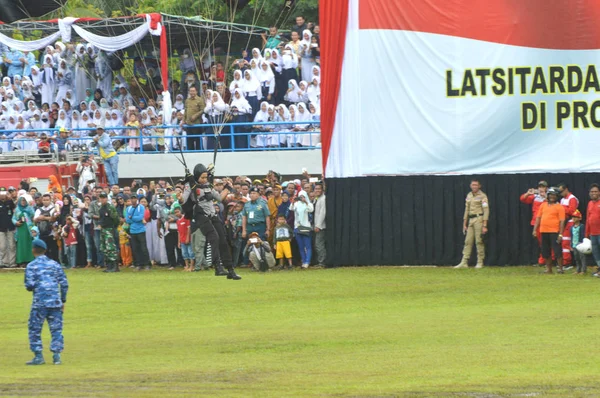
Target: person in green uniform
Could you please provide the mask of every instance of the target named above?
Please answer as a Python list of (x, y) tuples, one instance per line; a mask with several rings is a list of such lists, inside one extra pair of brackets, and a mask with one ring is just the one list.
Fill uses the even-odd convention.
[(99, 201), (100, 205), (99, 212), (99, 224), (101, 228), (100, 233), (101, 239), (100, 246), (100, 250), (104, 253), (106, 268), (103, 272), (111, 273), (112, 272), (119, 272), (116, 242), (114, 238), (115, 232), (115, 227), (119, 222), (119, 217), (116, 209), (112, 204), (108, 202), (108, 195), (103, 191), (99, 196)]
[(250, 190), (250, 201), (245, 204), (242, 213), (242, 238), (246, 240), (250, 233), (257, 232), (262, 240), (267, 240), (270, 235), (270, 214), (267, 203), (261, 198), (259, 192), (255, 187)]
[(16, 227), (16, 232), (15, 234), (17, 243), (16, 264), (25, 264), (33, 261), (34, 257), (32, 253), (32, 247), (31, 228), (33, 224), (34, 209), (28, 204), (25, 197), (22, 196), (17, 199), (17, 206), (13, 215), (12, 221)]

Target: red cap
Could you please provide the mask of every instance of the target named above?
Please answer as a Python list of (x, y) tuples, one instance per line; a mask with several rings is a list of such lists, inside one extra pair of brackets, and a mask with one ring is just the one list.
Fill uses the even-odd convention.
[(577, 211), (576, 209), (572, 215), (572, 217), (575, 217), (582, 218), (581, 212), (577, 209)]

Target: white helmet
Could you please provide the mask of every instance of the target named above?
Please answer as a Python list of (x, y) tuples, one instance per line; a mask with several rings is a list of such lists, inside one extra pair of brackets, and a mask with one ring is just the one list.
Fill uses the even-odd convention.
[(592, 248), (590, 239), (586, 238), (584, 238), (582, 243), (578, 244), (576, 247), (576, 248), (580, 253), (585, 254), (591, 254), (592, 252)]

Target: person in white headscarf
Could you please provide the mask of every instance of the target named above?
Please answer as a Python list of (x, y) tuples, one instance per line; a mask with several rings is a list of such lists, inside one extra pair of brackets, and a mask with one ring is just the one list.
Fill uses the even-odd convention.
[(284, 98), (287, 102), (293, 104), (304, 101), (305, 93), (300, 88), (295, 80), (291, 79), (288, 83), (288, 89), (286, 94)]
[(233, 73), (233, 79), (230, 84), (229, 89), (229, 90), (232, 94), (235, 90), (237, 88), (243, 89), (244, 82), (243, 79), (242, 75), (242, 71), (238, 69), (236, 69)]
[[(297, 124), (293, 123), (289, 129), (290, 133), (287, 136), (287, 146), (288, 148), (292, 147), (296, 147), (299, 135), (295, 134)], [(299, 121), (297, 120), (298, 114), (297, 105), (293, 104), (289, 106), (289, 118), (290, 122), (295, 122)]]
[(75, 95), (78, 100), (85, 100), (86, 96), (86, 88), (91, 87), (91, 83), (88, 75), (87, 66), (89, 62), (89, 57), (83, 44), (79, 44), (76, 46), (75, 59)]
[(98, 127), (105, 127), (105, 120), (103, 112), (99, 109), (96, 109), (93, 113), (92, 117), (92, 121), (93, 127), (97, 128)]
[(54, 60), (56, 65), (57, 64), (58, 66), (60, 59), (64, 58), (63, 57), (63, 53), (64, 53), (66, 49), (66, 45), (63, 43), (59, 41), (58, 40), (55, 44), (55, 50), (53, 54)]
[(56, 83), (57, 83), (55, 75), (55, 64), (52, 55), (46, 55), (44, 59), (42, 77), (41, 99), (42, 103), (51, 104), (54, 100), (54, 95), (56, 88)]
[(256, 113), (258, 112), (260, 100), (262, 99), (262, 92), (260, 83), (258, 79), (249, 69), (244, 72), (244, 83), (243, 88), (244, 94), (249, 103), (252, 108), (252, 113), (251, 119), (253, 120)]
[(58, 118), (55, 124), (55, 128), (59, 129), (62, 128), (70, 129), (71, 127), (71, 121), (68, 116), (65, 110), (61, 109), (58, 114)]
[(311, 83), (308, 87), (306, 91), (306, 96), (308, 101), (314, 103), (320, 102), (320, 78), (317, 76), (313, 76)]
[(85, 132), (78, 130), (81, 117), (80, 112), (76, 110), (73, 110), (71, 114), (71, 127), (72, 131), (71, 136), (74, 140), (73, 144), (78, 145), (80, 145), (80, 140), (77, 139), (82, 136), (82, 132), (85, 136), (86, 132)]
[[(243, 92), (240, 88), (236, 88), (232, 94), (232, 100), (230, 104), (230, 123), (245, 123), (252, 120), (250, 118), (252, 114), (252, 107), (244, 96)], [(247, 149), (248, 145), (250, 128), (247, 126), (236, 126), (234, 140), (235, 149)], [(224, 131), (223, 134), (228, 134), (230, 131)]]
[[(229, 106), (224, 102), (220, 94), (216, 91), (211, 91), (211, 97), (210, 101), (207, 101), (204, 111), (206, 115), (209, 124), (215, 125), (206, 129), (209, 131), (205, 132), (210, 136), (203, 139), (204, 147), (208, 149), (214, 149), (215, 145), (215, 139), (214, 135), (220, 134), (223, 127), (224, 115), (229, 110)], [(226, 145), (226, 137), (221, 137), (220, 141), (222, 146)]]
[(104, 97), (108, 99), (112, 99), (112, 90), (113, 72), (110, 66), (107, 55), (104, 51), (99, 51), (97, 57), (95, 61), (95, 73), (97, 81), (96, 87), (101, 90)]
[(29, 100), (27, 103), (27, 108), (23, 113), (26, 119), (28, 120), (32, 118), (34, 113), (37, 109), (37, 107), (34, 101), (33, 100)]
[(41, 101), (42, 86), (43, 80), (43, 73), (37, 65), (33, 65), (31, 69), (32, 69), (31, 77), (32, 85), (32, 91), (35, 98), (39, 101)]
[[(286, 144), (287, 140), (287, 134), (284, 134), (291, 130), (291, 125), (287, 124), (277, 124), (274, 129), (277, 133), (278, 141), (272, 142), (271, 143), (272, 146), (282, 146)], [(291, 120), (290, 113), (285, 104), (281, 104), (276, 107), (276, 115), (274, 121), (279, 122), (288, 122)]]
[[(305, 133), (298, 136), (297, 137), (296, 143), (303, 147), (315, 147), (320, 141), (320, 134), (316, 133)], [(300, 102), (298, 105), (296, 121), (301, 122), (308, 122), (312, 121), (312, 116), (304, 102)], [(295, 130), (305, 132), (311, 129), (311, 124), (299, 124), (295, 126)]]
[(258, 75), (258, 79), (261, 85), (262, 97), (269, 101), (273, 101), (276, 87), (275, 76), (268, 62), (261, 60), (259, 63)]
[(185, 107), (184, 98), (182, 94), (178, 94), (177, 93), (176, 100), (173, 105), (173, 108), (179, 111), (179, 110), (183, 110)]
[[(269, 105), (267, 101), (263, 101), (260, 105), (260, 110), (256, 114), (254, 120), (255, 123), (261, 123), (269, 121), (269, 116), (268, 109)], [(263, 148), (269, 146), (269, 134), (257, 134), (255, 141), (255, 147)], [(254, 128), (255, 131), (264, 132), (273, 131), (266, 125), (255, 125)]]
[(21, 96), (23, 100), (23, 101), (28, 102), (35, 99), (33, 92), (33, 86), (32, 82), (28, 79), (21, 82)]
[(312, 69), (316, 64), (314, 55), (312, 51), (312, 41), (311, 43), (312, 36), (312, 32), (307, 29), (303, 31), (303, 38), (300, 42), (299, 48), (301, 60), (301, 70), (302, 80), (311, 81), (312, 77)]
[(297, 55), (294, 52), (293, 47), (289, 44), (287, 44), (284, 49), (282, 53), (282, 78), (286, 81), (293, 80), (298, 81), (298, 77), (297, 70), (299, 63)]
[(263, 58), (259, 49), (257, 48), (253, 48), (252, 51), (252, 57), (251, 61), (254, 60), (258, 66), (258, 62)]
[(80, 130), (82, 140), (80, 140), (80, 144), (90, 146), (92, 142), (92, 138), (88, 134), (93, 130), (88, 129), (95, 127), (92, 119), (91, 119), (88, 111), (82, 111), (80, 117), (79, 121), (78, 126)]
[(57, 89), (58, 89), (55, 101), (62, 105), (62, 100), (66, 98), (67, 91), (72, 89), (73, 79), (72, 73), (69, 69), (65, 60), (61, 58), (58, 63), (59, 66), (57, 72), (56, 76), (57, 80)]
[(30, 131), (24, 131), (18, 135), (23, 140), (21, 145), (23, 150), (30, 151), (37, 151), (37, 144), (36, 140), (37, 136), (35, 131), (33, 131), (31, 125), (22, 114), (17, 117), (18, 122), (17, 129), (26, 130)]

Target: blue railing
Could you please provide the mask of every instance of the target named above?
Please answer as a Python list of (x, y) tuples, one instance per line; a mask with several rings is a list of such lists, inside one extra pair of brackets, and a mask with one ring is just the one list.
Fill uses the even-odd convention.
[[(119, 154), (154, 153), (159, 153), (158, 142), (164, 142), (165, 150), (170, 152), (179, 151), (179, 145), (184, 146), (184, 152), (209, 152), (214, 150), (214, 145), (218, 144), (218, 150), (230, 152), (243, 151), (271, 151), (307, 149), (315, 149), (320, 148), (320, 122), (306, 121), (304, 122), (273, 122), (184, 125), (182, 129), (187, 131), (187, 135), (177, 135), (172, 133), (174, 129), (180, 129), (180, 125), (167, 125), (139, 128), (138, 136), (116, 135), (118, 131), (129, 130), (133, 128), (125, 126), (113, 127), (105, 127), (105, 131), (115, 135), (110, 138), (114, 141), (121, 141), (122, 145), (119, 150)], [(0, 146), (2, 152), (20, 150), (35, 150), (40, 140), (40, 133), (46, 133), (54, 144), (59, 132), (58, 128), (38, 130), (29, 129), (17, 130), (0, 130)], [(70, 144), (65, 150), (75, 152), (98, 152), (92, 146), (93, 139), (88, 133), (96, 131), (96, 128), (77, 128), (68, 130), (72, 132), (79, 132), (80, 137), (68, 137)], [(30, 138), (6, 138), (14, 133), (19, 133), (36, 132), (38, 136)], [(128, 144), (131, 139), (138, 140), (140, 150), (132, 150)], [(152, 130), (165, 129), (165, 135), (158, 135)], [(144, 149), (144, 142), (153, 146), (155, 150)], [(294, 131), (294, 127), (301, 128), (310, 128), (315, 130), (308, 131), (304, 130)], [(190, 143), (199, 144), (199, 149), (191, 148)], [(190, 135), (190, 131), (201, 134)], [(267, 126), (264, 131), (259, 126)], [(253, 139), (256, 145), (252, 147)], [(278, 131), (267, 131), (271, 129)]]

